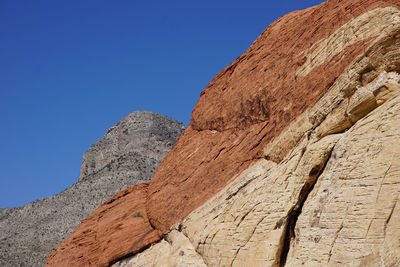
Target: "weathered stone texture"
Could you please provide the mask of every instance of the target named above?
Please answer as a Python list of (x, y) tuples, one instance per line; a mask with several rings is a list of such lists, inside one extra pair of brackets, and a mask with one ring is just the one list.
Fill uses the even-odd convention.
[[(191, 245), (207, 266), (298, 266), (355, 265), (376, 263), (385, 266), (398, 266), (399, 209), (397, 204), (399, 193), (399, 147), (395, 143), (399, 141), (400, 87), (400, 2), (396, 0), (329, 0), (321, 5), (287, 15), (274, 22), (252, 45), (243, 55), (215, 77), (203, 92), (192, 113), (191, 124), (159, 167), (148, 188), (147, 211), (150, 223), (168, 240), (176, 230), (190, 241)], [(192, 263), (178, 263), (174, 246), (162, 241), (149, 249), (116, 265), (139, 266), (148, 258), (153, 265), (182, 266)], [(161, 252), (166, 262), (155, 260)]]
[[(344, 134), (336, 144), (329, 161), (324, 172), (319, 178), (298, 219), (295, 230), (295, 236), (291, 243), (287, 262), (287, 266), (298, 266), (304, 263), (308, 265), (329, 266), (347, 265), (358, 266), (400, 266), (400, 210), (398, 204), (400, 193), (400, 91), (399, 89), (396, 96), (358, 122)], [(396, 81), (400, 81), (399, 75)]]
[(400, 96), (398, 92), (392, 99), (359, 121), (345, 133), (329, 135), (313, 143), (305, 140), (285, 159), (279, 164), (266, 160), (262, 160), (252, 166), (219, 194), (183, 220), (181, 227), (205, 261), (208, 266), (280, 266), (284, 264), (288, 252), (286, 266), (358, 266), (364, 261), (373, 260), (383, 266), (396, 266), (400, 264), (399, 253), (400, 214), (397, 205), (400, 189)]
[(125, 154), (132, 153), (142, 154), (155, 159), (163, 158), (172, 148), (186, 126), (165, 116), (156, 113), (145, 111), (137, 111), (130, 114), (117, 123), (116, 125), (112, 126), (102, 138), (92, 145), (90, 149), (84, 153), (81, 167), (79, 180), (103, 168), (110, 162), (116, 160)]
[(104, 203), (89, 216), (82, 223), (67, 240), (60, 245), (50, 256), (47, 260), (46, 266), (108, 266), (117, 260), (127, 255), (139, 252), (145, 247), (159, 240), (160, 237), (158, 231), (152, 228), (148, 221), (145, 205), (148, 183), (133, 186), (119, 193)]
[(110, 267), (146, 267), (150, 266), (154, 267), (177, 266), (207, 267), (200, 255), (196, 252), (188, 239), (180, 232), (176, 230), (172, 230), (161, 242), (157, 243), (145, 251), (134, 256), (120, 261)]
[[(227, 185), (237, 175), (263, 156), (263, 149), (273, 140), (279, 139), (280, 134), (311, 105), (327, 92), (337, 80), (340, 75), (369, 50), (372, 55), (365, 55), (370, 64), (359, 64), (364, 68), (350, 74), (353, 79), (361, 72), (365, 72), (363, 79), (373, 79), (374, 70), (379, 72), (383, 69), (390, 71), (394, 66), (385, 65), (385, 58), (373, 58), (371, 47), (382, 44), (399, 32), (400, 18), (398, 9), (400, 5), (399, 1), (349, 0), (343, 1), (331, 0), (317, 6), (301, 11), (294, 12), (279, 19), (268, 27), (246, 52), (216, 76), (202, 93), (192, 113), (191, 124), (158, 169), (149, 186), (149, 216), (152, 224), (163, 232), (167, 231), (171, 226), (197, 208)], [(299, 131), (300, 135), (279, 144), (272, 153), (267, 153), (268, 159), (278, 162), (296, 145), (305, 131)], [(348, 89), (345, 93), (350, 94), (362, 81), (346, 79)], [(388, 54), (381, 51), (377, 55)]]
[[(400, 87), (386, 103), (362, 117), (344, 133), (328, 135), (320, 139), (311, 133), (310, 139), (305, 139), (279, 164), (266, 160), (260, 160), (249, 168), (222, 191), (190, 215), (178, 226), (191, 241), (208, 266), (307, 266), (396, 266), (400, 264), (399, 252), (400, 214), (398, 204), (400, 193), (400, 113)], [(387, 73), (383, 72), (371, 84), (358, 89), (360, 92), (381, 83), (382, 86), (399, 85), (400, 77), (397, 73)], [(153, 251), (149, 250), (127, 261), (132, 266), (137, 266), (135, 259), (144, 256), (148, 259), (154, 259)], [(391, 77), (385, 80), (382, 76)]]
[[(100, 168), (83, 177), (76, 183), (57, 195), (43, 198), (22, 207), (14, 208), (0, 209), (0, 266), (4, 267), (27, 266), (31, 267), (43, 266), (50, 253), (78, 227), (82, 220), (89, 215), (102, 203), (120, 191), (135, 184), (149, 181), (158, 165), (176, 141), (183, 130), (185, 125), (159, 114), (143, 111), (136, 111), (123, 118), (119, 123), (111, 128), (106, 135), (93, 145), (91, 149), (85, 153), (84, 158), (95, 158), (93, 150), (102, 155), (101, 165), (95, 164)], [(120, 149), (110, 150), (110, 144), (120, 144)]]

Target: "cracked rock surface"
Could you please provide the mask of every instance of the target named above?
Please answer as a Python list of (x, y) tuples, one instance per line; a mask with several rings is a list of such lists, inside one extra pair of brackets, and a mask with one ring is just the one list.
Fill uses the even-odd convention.
[(331, 158), (328, 163), (324, 172), (319, 178), (311, 195), (306, 202), (297, 222), (295, 230), (296, 236), (291, 244), (287, 261), (287, 266), (299, 266), (303, 264), (321, 266), (337, 266), (341, 265), (364, 266), (400, 266), (400, 208), (399, 204), (400, 188), (400, 94), (397, 95), (359, 121), (342, 136), (333, 149)]
[[(395, 90), (389, 99), (360, 118), (344, 132), (326, 135), (320, 139), (315, 133), (325, 127), (323, 122), (310, 133), (279, 163), (263, 159), (251, 166), (218, 194), (179, 223), (178, 228), (190, 241), (194, 250), (201, 256), (207, 266), (398, 266), (400, 262), (400, 208), (399, 203), (400, 187), (400, 89)], [(142, 266), (137, 264), (151, 259), (153, 266), (163, 266), (155, 255), (161, 250), (163, 245), (159, 243), (144, 252), (123, 261), (124, 266)], [(383, 76), (397, 77), (383, 82), (395, 88), (400, 83), (400, 74), (382, 72), (371, 85), (381, 82)], [(164, 250), (163, 259), (170, 257), (176, 262), (180, 256)], [(170, 265), (165, 266), (191, 266), (183, 264)], [(166, 240), (176, 229), (165, 236)], [(366, 90), (363, 86), (357, 90)]]
[(167, 266), (182, 266), (205, 267), (207, 266), (200, 255), (195, 250), (191, 243), (183, 233), (177, 230), (172, 230), (163, 240), (141, 253), (131, 258), (125, 259), (118, 262), (110, 267), (128, 267)]
[[(139, 252), (144, 247), (160, 239), (159, 233), (148, 222), (145, 205), (146, 199), (147, 183), (142, 183), (128, 188), (120, 192), (104, 203), (89, 216), (83, 220), (81, 224), (67, 240), (56, 249), (69, 251), (69, 254), (57, 255), (57, 259), (53, 259), (54, 253), (47, 259), (55, 266), (108, 266), (122, 257)], [(73, 264), (71, 264), (70, 255), (76, 255)], [(133, 243), (131, 242), (132, 238), (137, 240)]]
[(397, 204), (400, 193), (400, 95), (398, 94), (360, 120), (345, 133), (329, 135), (314, 143), (304, 142), (279, 164), (263, 159), (248, 169), (221, 193), (183, 220), (182, 227), (208, 266), (359, 266), (367, 263), (371, 266), (396, 266), (400, 264), (399, 252), (400, 214)]
[[(399, 181), (398, 165), (400, 161), (399, 149), (400, 77), (400, 2), (396, 0), (328, 0), (323, 4), (284, 16), (269, 26), (244, 54), (216, 76), (202, 93), (192, 113), (191, 124), (184, 132), (175, 146), (161, 164), (147, 188), (146, 216), (150, 225), (159, 232), (159, 241), (144, 246), (139, 253), (125, 255), (115, 262), (114, 266), (142, 266), (147, 261), (150, 266), (197, 266), (203, 264), (210, 266), (397, 266), (399, 251)], [(73, 240), (67, 240), (48, 260), (48, 266), (57, 266), (57, 259), (64, 259), (66, 263), (75, 263), (79, 256), (66, 249)], [(136, 244), (147, 236), (145, 231), (141, 236), (132, 236), (131, 243)]]
[[(80, 177), (78, 182), (62, 192), (54, 196), (43, 198), (22, 207), (0, 209), (0, 266), (8, 267), (23, 266), (43, 266), (46, 259), (57, 246), (72, 233), (77, 226), (103, 202), (127, 187), (150, 180), (158, 165), (174, 144), (183, 130), (184, 125), (162, 115), (144, 111), (136, 111), (127, 116), (114, 126), (84, 154), (81, 173), (86, 174)], [(88, 166), (95, 166), (92, 170)]]

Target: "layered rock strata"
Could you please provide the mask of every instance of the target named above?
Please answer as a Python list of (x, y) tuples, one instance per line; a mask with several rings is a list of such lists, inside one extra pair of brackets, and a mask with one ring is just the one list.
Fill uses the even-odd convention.
[[(157, 170), (147, 189), (147, 215), (153, 228), (159, 231), (162, 240), (141, 253), (115, 263), (115, 266), (141, 266), (146, 260), (154, 266), (185, 266), (189, 257), (198, 263), (199, 258), (208, 266), (392, 266), (400, 265), (399, 253), (400, 213), (397, 203), (400, 193), (400, 157), (398, 143), (400, 132), (400, 2), (393, 0), (329, 0), (321, 5), (286, 15), (269, 26), (244, 54), (214, 78), (203, 92), (193, 111), (190, 125)], [(79, 235), (74, 233), (48, 260), (48, 266), (58, 266), (64, 253), (61, 249), (70, 245), (71, 239)], [(72, 264), (76, 262), (76, 255), (71, 254), (67, 261)], [(86, 256), (88, 260), (100, 256), (94, 253)]]
[[(54, 196), (43, 198), (19, 208), (0, 209), (0, 266), (43, 266), (46, 259), (55, 248), (72, 233), (75, 228), (102, 203), (120, 191), (135, 184), (149, 181), (158, 165), (177, 140), (184, 128), (182, 124), (162, 115), (144, 111), (139, 111), (129, 114), (114, 126), (84, 154), (81, 173), (85, 173), (85, 176), (81, 176), (78, 182), (62, 192)], [(88, 166), (96, 166), (90, 172)]]

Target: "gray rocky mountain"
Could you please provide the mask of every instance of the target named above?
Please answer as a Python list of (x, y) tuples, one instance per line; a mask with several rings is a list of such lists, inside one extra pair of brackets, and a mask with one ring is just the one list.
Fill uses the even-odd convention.
[(47, 257), (64, 239), (68, 237), (79, 224), (86, 217), (103, 202), (123, 189), (135, 184), (149, 181), (158, 165), (173, 146), (184, 129), (184, 125), (165, 116), (151, 112), (141, 111), (136, 111), (127, 116), (108, 130), (106, 134), (84, 153), (80, 176), (77, 183), (57, 195), (39, 199), (22, 207), (0, 209), (0, 266), (43, 266)]

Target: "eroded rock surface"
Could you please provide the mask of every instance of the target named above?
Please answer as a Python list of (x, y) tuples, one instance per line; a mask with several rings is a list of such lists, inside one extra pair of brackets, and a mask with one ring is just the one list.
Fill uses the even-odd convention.
[[(88, 151), (84, 153), (81, 167), (79, 180), (103, 168), (111, 162), (121, 160), (119, 159), (127, 154), (137, 153), (145, 155), (150, 158), (153, 158), (159, 161), (169, 152), (174, 145), (184, 129), (184, 125), (173, 120), (165, 116), (151, 112), (143, 111), (138, 111), (130, 114), (124, 118), (108, 130), (106, 134), (92, 146)], [(131, 165), (135, 165), (134, 161)]]
[[(384, 69), (388, 71), (399, 68), (388, 57), (397, 57), (397, 51), (386, 52), (381, 49), (396, 41), (400, 23), (399, 0), (380, 1), (372, 0), (348, 0), (344, 1), (330, 0), (320, 5), (303, 11), (294, 12), (279, 19), (268, 27), (247, 51), (213, 79), (203, 92), (193, 111), (190, 126), (185, 131), (175, 147), (160, 166), (149, 186), (149, 216), (152, 224), (163, 232), (221, 190), (237, 175), (263, 156), (263, 149), (273, 140), (277, 140), (283, 131), (309, 107), (325, 94), (334, 85), (345, 70), (352, 66), (354, 72), (349, 73), (350, 77), (341, 77), (343, 94), (351, 94), (354, 89)], [(278, 144), (267, 156), (272, 161), (279, 162), (298, 142), (307, 129), (302, 125), (298, 135)], [(330, 102), (323, 114), (314, 114), (314, 121), (309, 121), (311, 128), (329, 113)], [(354, 62), (358, 62), (363, 55), (365, 59), (355, 67)], [(343, 98), (337, 96), (333, 103)]]
[(400, 90), (389, 101), (374, 110), (351, 127), (345, 133), (331, 134), (320, 139), (306, 138), (279, 164), (264, 159), (249, 168), (239, 177), (216, 196), (183, 220), (180, 227), (189, 238), (208, 266), (360, 266), (361, 262), (372, 264), (369, 266), (396, 266), (400, 263), (398, 237), (400, 226), (396, 206), (400, 192), (400, 152), (399, 148), (400, 98)]
[(131, 258), (120, 261), (111, 266), (114, 267), (129, 267), (138, 266), (142, 267), (153, 266), (182, 266), (205, 267), (207, 266), (200, 255), (195, 250), (191, 243), (183, 233), (177, 230), (173, 230), (160, 242), (155, 244), (143, 252), (136, 255)]
[[(399, 214), (397, 202), (399, 194), (398, 149), (399, 132), (400, 96), (400, 2), (396, 0), (329, 0), (323, 4), (284, 16), (268, 27), (243, 55), (215, 77), (203, 92), (193, 111), (190, 125), (161, 164), (148, 187), (146, 204), (149, 223), (161, 234), (162, 240), (150, 248), (129, 258), (123, 257), (115, 266), (140, 266), (147, 261), (154, 266), (176, 266), (197, 265), (187, 257), (179, 263), (179, 241), (173, 241), (177, 234), (186, 241), (182, 248), (187, 247), (196, 260), (200, 257), (206, 266), (394, 266), (399, 265), (398, 252)], [(71, 251), (59, 252), (54, 255), (54, 260)]]
[[(138, 111), (127, 116), (116, 125), (112, 127), (104, 137), (94, 144), (90, 150), (85, 153), (82, 168), (86, 169), (87, 162), (93, 162), (97, 169), (92, 170), (88, 175), (80, 177), (78, 182), (62, 192), (54, 196), (43, 198), (19, 208), (0, 209), (0, 266), (8, 266), (12, 267), (19, 266), (43, 266), (46, 259), (55, 248), (72, 233), (82, 220), (95, 210), (99, 205), (120, 191), (135, 184), (149, 181), (158, 165), (176, 141), (184, 128), (182, 124), (162, 115), (150, 112)], [(97, 161), (97, 155), (103, 155), (102, 159)]]
[[(82, 222), (82, 223), (74, 232), (56, 251), (61, 251), (61, 253), (54, 253), (48, 258), (48, 264), (54, 266), (108, 266), (120, 258), (140, 251), (145, 247), (159, 240), (160, 237), (157, 230), (152, 228), (148, 221), (145, 205), (148, 183), (136, 185), (122, 191), (104, 203)], [(132, 243), (132, 239), (137, 241)], [(62, 253), (64, 251), (68, 251), (68, 253)]]
[[(369, 83), (358, 86), (335, 107), (324, 119), (304, 133), (301, 140), (285, 158), (279, 162), (262, 159), (252, 165), (221, 191), (175, 226), (189, 241), (208, 266), (400, 266), (400, 210), (399, 205), (400, 185), (400, 75), (396, 72), (387, 72), (383, 70)], [(310, 120), (317, 114), (324, 112), (331, 97), (341, 95), (342, 86), (335, 86), (292, 124), (294, 125)], [(155, 249), (151, 249), (123, 261), (128, 266), (137, 266), (137, 258), (155, 259)], [(282, 139), (291, 138), (293, 132), (288, 129), (281, 134)], [(364, 111), (351, 120), (355, 106)], [(367, 91), (373, 95), (367, 102), (362, 96)], [(176, 255), (166, 252), (168, 256), (176, 260)], [(167, 266), (186, 266), (174, 263)], [(398, 61), (400, 57), (393, 57), (393, 62)], [(383, 101), (381, 91), (386, 91)], [(156, 266), (161, 262), (151, 261)], [(343, 118), (349, 121), (343, 125)], [(172, 230), (166, 237), (176, 230)]]
[[(347, 265), (360, 266), (400, 266), (400, 209), (398, 205), (400, 192), (400, 89), (395, 96), (364, 118), (360, 120), (344, 134), (336, 143), (331, 156), (304, 206), (296, 224), (290, 245), (287, 266), (298, 266), (304, 263), (308, 265), (331, 266)], [(399, 75), (396, 81), (400, 81)]]

